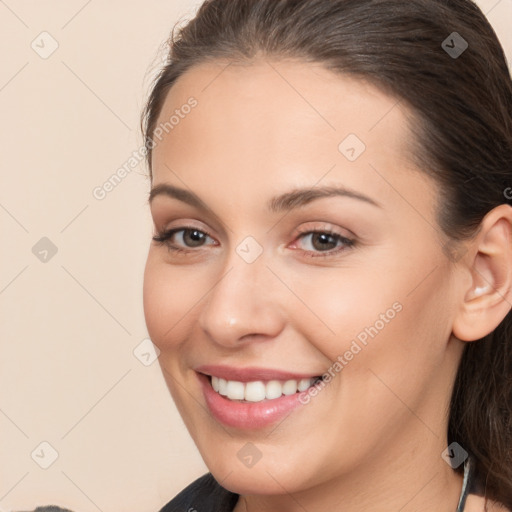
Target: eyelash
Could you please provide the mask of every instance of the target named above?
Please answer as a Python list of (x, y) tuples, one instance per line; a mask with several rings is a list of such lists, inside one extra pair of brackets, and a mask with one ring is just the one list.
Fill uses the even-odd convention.
[[(340, 248), (327, 251), (303, 251), (306, 257), (316, 258), (320, 257), (321, 258), (332, 257), (343, 251), (355, 246), (356, 241), (343, 236), (333, 231), (327, 230), (305, 230), (297, 234), (296, 240), (307, 235), (318, 234), (324, 234), (334, 238), (336, 241), (344, 243)], [(169, 251), (176, 254), (182, 254), (196, 251), (192, 248), (186, 249), (174, 245), (170, 243), (170, 240), (174, 234), (183, 231), (196, 231), (205, 235), (211, 238), (213, 238), (207, 231), (198, 229), (192, 226), (184, 226), (177, 228), (175, 228), (159, 233), (151, 238), (155, 241), (160, 244), (166, 245)]]

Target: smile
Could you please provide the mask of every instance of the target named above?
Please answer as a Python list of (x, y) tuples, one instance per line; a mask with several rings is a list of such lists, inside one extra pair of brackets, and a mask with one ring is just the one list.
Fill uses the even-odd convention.
[(299, 398), (321, 379), (320, 377), (279, 370), (259, 368), (242, 368), (214, 365), (208, 365), (195, 368), (196, 373), (207, 409), (213, 419), (226, 426), (246, 430), (263, 429), (282, 421), (295, 410), (305, 405)]
[(230, 400), (244, 403), (253, 402), (261, 402), (265, 400), (273, 400), (279, 398), (284, 395), (288, 396), (300, 392), (305, 391), (317, 382), (322, 377), (307, 378), (298, 380), (294, 379), (284, 380), (286, 381), (274, 380), (264, 382), (260, 380), (247, 382), (243, 382), (234, 380), (228, 380), (212, 375), (210, 378), (211, 385), (214, 391)]

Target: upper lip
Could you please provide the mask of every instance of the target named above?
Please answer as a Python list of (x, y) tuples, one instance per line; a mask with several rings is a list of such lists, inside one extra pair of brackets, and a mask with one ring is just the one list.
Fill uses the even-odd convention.
[(202, 365), (195, 368), (195, 371), (206, 375), (219, 377), (227, 380), (243, 382), (278, 380), (284, 381), (293, 379), (297, 380), (316, 377), (321, 374), (305, 374), (269, 368), (255, 367), (233, 367), (225, 365)]

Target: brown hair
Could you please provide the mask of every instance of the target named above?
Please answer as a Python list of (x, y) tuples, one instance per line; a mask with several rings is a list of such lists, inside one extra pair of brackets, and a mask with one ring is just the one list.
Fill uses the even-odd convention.
[[(512, 82), (503, 50), (494, 31), (479, 8), (471, 0), (206, 0), (194, 18), (178, 31), (171, 34), (169, 60), (156, 78), (141, 119), (148, 164), (151, 174), (153, 136), (157, 120), (168, 92), (179, 77), (194, 65), (216, 59), (247, 63), (258, 54), (269, 57), (298, 59), (318, 63), (335, 72), (362, 78), (404, 102), (414, 114), (413, 133), (416, 142), (414, 156), (422, 169), (433, 176), (442, 185), (437, 219), (444, 233), (454, 242), (472, 236), (487, 212), (502, 203), (511, 203), (512, 169)], [(449, 414), (448, 443), (456, 441), (475, 457), (477, 475), (487, 497), (512, 508), (512, 315), (510, 311), (501, 324), (482, 340), (466, 344), (454, 386)], [(464, 41), (469, 46), (460, 54), (450, 53), (450, 48), (464, 50)]]

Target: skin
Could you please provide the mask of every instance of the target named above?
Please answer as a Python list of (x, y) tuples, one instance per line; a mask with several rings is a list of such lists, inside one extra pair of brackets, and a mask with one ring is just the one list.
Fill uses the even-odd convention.
[[(193, 95), (199, 104), (154, 147), (152, 185), (169, 184), (195, 192), (207, 207), (207, 212), (165, 195), (155, 196), (150, 205), (156, 232), (191, 225), (210, 234), (199, 247), (179, 232), (171, 242), (187, 252), (173, 253), (162, 243), (151, 242), (144, 278), (144, 308), (149, 335), (161, 351), (159, 362), (174, 401), (209, 470), (224, 487), (241, 495), (235, 511), (397, 511), (405, 512), (438, 511), (455, 512), (463, 480), (440, 456), (446, 447), (447, 412), (455, 375), (465, 342), (478, 339), (481, 330), (491, 332), (510, 308), (510, 208), (503, 204), (488, 215), (477, 237), (465, 243), (460, 260), (451, 262), (442, 247), (447, 241), (436, 221), (437, 184), (413, 165), (408, 149), (410, 112), (393, 98), (361, 80), (333, 74), (318, 64), (258, 59), (244, 66), (218, 61), (197, 66), (186, 72), (170, 90), (157, 124), (166, 120)], [(242, 367), (257, 366), (322, 375), (349, 348), (353, 339), (397, 302), (403, 307), (311, 402), (295, 410), (277, 426), (249, 431), (222, 426), (209, 413), (193, 368), (201, 364), (225, 364)], [(272, 213), (265, 207), (269, 198), (298, 187), (314, 188), (327, 185), (347, 187), (374, 200), (379, 206), (349, 197), (322, 198), (287, 212)], [(349, 133), (358, 135), (367, 149), (352, 163), (337, 148)], [(253, 236), (264, 251), (253, 263), (246, 263), (235, 250), (247, 236)], [(327, 248), (303, 233), (333, 231), (356, 242), (347, 247), (336, 239)], [(258, 447), (263, 457), (249, 469), (236, 454), (249, 441)], [(472, 510), (483, 510), (482, 503), (472, 500)], [(487, 284), (486, 292), (473, 292)]]

